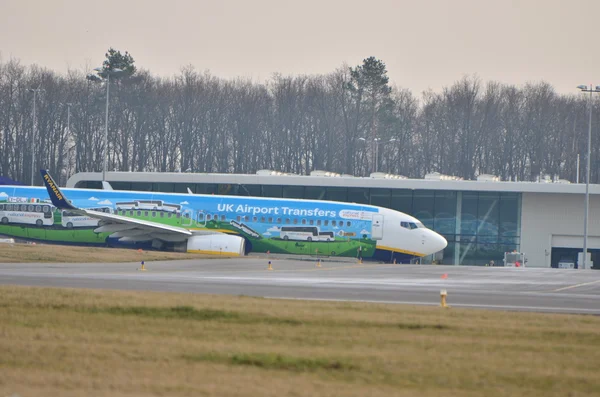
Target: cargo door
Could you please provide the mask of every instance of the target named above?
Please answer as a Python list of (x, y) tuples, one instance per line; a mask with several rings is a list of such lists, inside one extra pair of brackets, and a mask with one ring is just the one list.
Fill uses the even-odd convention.
[(383, 232), (384, 216), (380, 214), (374, 214), (372, 218), (372, 223), (371, 238), (375, 240), (379, 240), (383, 238)]

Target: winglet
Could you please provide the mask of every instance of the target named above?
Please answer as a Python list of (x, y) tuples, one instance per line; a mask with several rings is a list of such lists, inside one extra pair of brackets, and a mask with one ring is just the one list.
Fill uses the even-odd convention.
[(73, 210), (77, 208), (69, 203), (69, 201), (60, 190), (58, 186), (55, 182), (50, 175), (47, 170), (40, 170), (42, 178), (48, 192), (50, 198), (54, 206), (60, 209), (69, 209)]

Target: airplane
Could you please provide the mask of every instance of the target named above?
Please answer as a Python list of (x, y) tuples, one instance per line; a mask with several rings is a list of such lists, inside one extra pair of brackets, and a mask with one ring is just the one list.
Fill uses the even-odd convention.
[[(418, 257), (428, 256), (443, 250), (447, 245), (446, 238), (427, 228), (417, 219), (401, 212), (377, 206), (333, 201), (150, 192), (84, 189), (60, 189), (47, 170), (40, 170), (45, 187), (0, 186), (0, 234), (27, 239), (59, 243), (71, 243), (118, 246), (123, 245), (136, 246), (143, 245), (157, 249), (236, 256), (254, 252), (356, 257), (359, 250), (362, 257), (389, 261), (396, 260), (400, 263)], [(97, 224), (65, 228), (60, 215), (77, 215), (100, 220)]]

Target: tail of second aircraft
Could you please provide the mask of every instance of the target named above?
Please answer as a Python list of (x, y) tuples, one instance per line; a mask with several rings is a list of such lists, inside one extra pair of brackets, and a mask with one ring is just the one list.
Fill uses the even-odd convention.
[(41, 175), (49, 195), (50, 199), (55, 207), (59, 209), (69, 209), (73, 210), (76, 209), (64, 195), (60, 190), (58, 186), (50, 175), (47, 170), (42, 169), (41, 171), (40, 169)]

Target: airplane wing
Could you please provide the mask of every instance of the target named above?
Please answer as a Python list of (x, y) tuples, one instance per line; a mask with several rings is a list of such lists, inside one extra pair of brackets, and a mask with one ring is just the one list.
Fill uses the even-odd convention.
[(112, 214), (90, 210), (84, 209), (78, 209), (77, 212), (80, 212), (90, 217), (99, 219), (103, 221), (104, 225), (109, 224), (122, 224), (131, 225), (133, 230), (133, 228), (147, 230), (148, 232), (173, 233), (186, 236), (191, 236), (192, 234), (189, 230), (179, 227), (166, 225), (150, 221), (135, 219), (119, 215)]
[[(122, 234), (124, 238), (133, 238), (134, 235), (145, 235), (165, 240), (174, 240), (185, 239), (193, 234), (190, 230), (181, 227), (165, 225), (155, 222), (131, 218), (123, 216), (75, 207), (71, 203), (61, 191), (58, 186), (46, 170), (40, 170), (45, 185), (51, 200), (54, 206), (60, 209), (67, 209), (74, 212), (94, 218), (101, 219), (102, 225), (95, 231), (103, 231), (102, 227), (108, 231), (116, 231)], [(217, 232), (204, 233), (200, 232), (194, 234), (221, 234)]]

